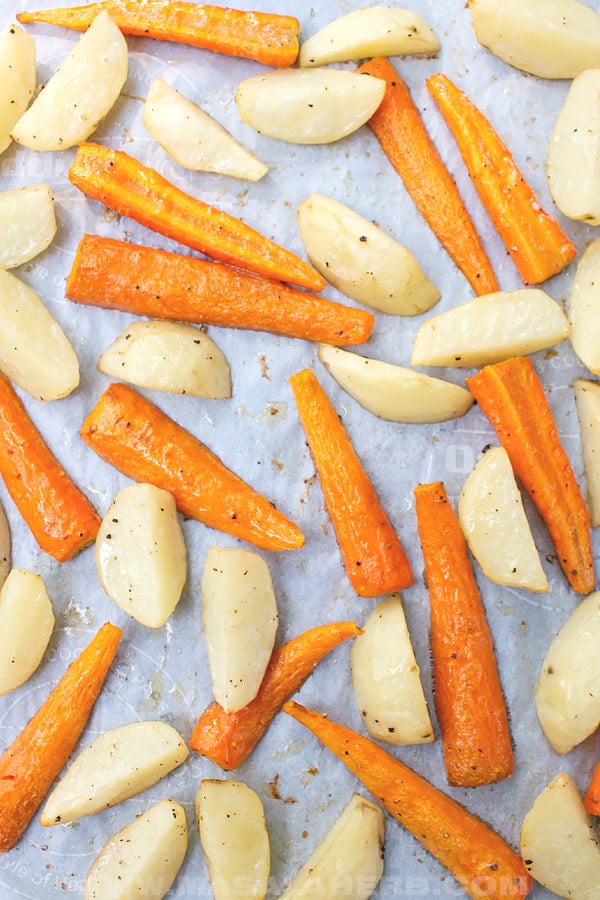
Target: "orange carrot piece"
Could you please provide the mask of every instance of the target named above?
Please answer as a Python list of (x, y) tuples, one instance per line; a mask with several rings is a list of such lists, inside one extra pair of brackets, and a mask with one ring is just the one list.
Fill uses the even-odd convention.
[(445, 166), (424, 124), (419, 111), (411, 96), (409, 89), (389, 60), (382, 58), (375, 58), (362, 65), (357, 71), (383, 79), (387, 82), (387, 89), (382, 102), (368, 123), (393, 167), (399, 175), (418, 210), (444, 248), (478, 295), (498, 291), (498, 283), (471, 217), (451, 175)]
[(304, 539), (299, 528), (274, 507), (272, 503), (248, 485), (223, 464), (219, 458), (191, 434), (128, 385), (116, 383), (108, 387), (84, 422), (81, 431), (82, 438), (99, 456), (136, 481), (151, 483), (171, 493), (180, 512), (209, 526), (247, 541), (264, 550), (291, 550), (302, 546)]
[(525, 284), (538, 284), (557, 274), (576, 256), (577, 250), (555, 219), (542, 209), (538, 199), (518, 168), (511, 153), (490, 122), (465, 94), (443, 74), (436, 74), (427, 80), (428, 88), (455, 139), (470, 176), (480, 197), (517, 268)]
[(47, 445), (29, 416), (23, 404), (8, 379), (0, 374), (0, 474), (11, 497), (42, 550), (61, 562), (68, 560), (94, 541), (100, 525), (100, 517), (89, 500), (70, 478)]
[(100, 12), (107, 11), (124, 34), (146, 37), (182, 43), (232, 56), (247, 58), (275, 67), (288, 67), (295, 63), (299, 49), (299, 21), (294, 17), (258, 11), (244, 11), (218, 6), (171, 0), (106, 0), (81, 6), (17, 13), (17, 20), (23, 24), (40, 22), (85, 31)]
[(0, 758), (0, 852), (7, 852), (15, 846), (71, 754), (87, 722), (115, 655), (122, 631), (110, 623), (106, 623), (70, 666), (43, 704)]
[(79, 303), (120, 310), (156, 318), (165, 318), (202, 324), (269, 331), (276, 334), (337, 345), (352, 345), (365, 342), (369, 338), (374, 322), (373, 314), (365, 310), (347, 306), (223, 264), (98, 236), (86, 235), (80, 241), (71, 271), (67, 279), (66, 297)]
[(318, 626), (307, 631), (274, 650), (256, 698), (244, 708), (235, 713), (227, 714), (217, 702), (213, 702), (201, 715), (190, 740), (190, 747), (198, 753), (208, 758), (227, 771), (235, 769), (246, 759), (260, 740), (274, 717), (281, 709), (285, 701), (298, 691), (320, 661), (339, 644), (361, 633), (361, 629), (354, 622), (340, 622)]
[(273, 242), (235, 217), (185, 193), (158, 173), (127, 154), (98, 144), (86, 142), (80, 144), (68, 173), (69, 180), (87, 196), (163, 235), (222, 262), (237, 266), (280, 281), (285, 281), (313, 290), (321, 291), (327, 282), (313, 267), (291, 252)]
[(487, 366), (465, 381), (468, 387), (494, 428), (501, 443), (508, 453), (512, 466), (537, 508), (549, 531), (561, 566), (572, 588), (579, 593), (586, 594), (593, 590), (595, 582), (589, 513), (569, 460), (562, 445), (546, 394), (529, 357), (516, 357), (503, 362)]
[(594, 815), (600, 817), (600, 759), (596, 766), (590, 782), (587, 789), (584, 800), (585, 809), (590, 815)]
[(371, 740), (291, 700), (283, 706), (284, 711), (302, 724), (354, 774), (392, 816), (398, 820), (425, 848), (443, 864), (471, 897), (504, 900), (508, 897), (525, 897), (531, 888), (531, 880), (520, 857), (488, 825)]
[(451, 786), (474, 787), (497, 782), (513, 774), (514, 764), (508, 716), (500, 680), (492, 638), (484, 606), (474, 576), (465, 540), (457, 517), (449, 502), (443, 482), (418, 485), (415, 491), (417, 522), (425, 566), (425, 576), (430, 598), (431, 627), (430, 632), (436, 709), (442, 738), (447, 780)]
[(353, 588), (360, 597), (374, 597), (410, 586), (414, 580), (410, 564), (398, 537), (336, 411), (312, 371), (305, 369), (292, 376), (290, 380), (302, 425), (306, 434), (347, 574)]

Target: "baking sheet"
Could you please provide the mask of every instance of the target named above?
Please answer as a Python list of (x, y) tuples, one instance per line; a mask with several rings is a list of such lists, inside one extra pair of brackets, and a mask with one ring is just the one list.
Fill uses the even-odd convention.
[[(312, 366), (340, 413), (405, 547), (416, 574), (415, 585), (404, 592), (404, 606), (434, 722), (428, 639), (428, 605), (412, 495), (416, 483), (442, 479), (453, 502), (485, 445), (496, 441), (490, 426), (476, 407), (462, 419), (434, 426), (402, 426), (378, 420), (345, 395), (320, 365), (312, 344), (263, 334), (212, 328), (207, 330), (229, 359), (233, 381), (233, 398), (221, 402), (143, 392), (219, 454), (228, 466), (275, 502), (306, 534), (306, 547), (293, 553), (266, 554), (277, 594), (280, 617), (278, 643), (322, 622), (351, 618), (363, 622), (375, 603), (355, 597), (345, 576), (287, 381), (300, 368)], [(368, 128), (335, 144), (316, 147), (288, 145), (255, 133), (239, 119), (233, 97), (237, 83), (265, 67), (180, 45), (129, 38), (130, 72), (123, 94), (92, 140), (125, 150), (191, 193), (239, 217), (303, 256), (294, 214), (298, 203), (312, 191), (327, 194), (349, 205), (411, 249), (443, 294), (435, 313), (470, 299), (470, 289), (419, 216)], [(201, 620), (200, 577), (209, 546), (236, 546), (235, 540), (191, 521), (182, 522), (188, 550), (188, 581), (177, 609), (163, 629), (150, 630), (121, 613), (99, 586), (91, 548), (62, 566), (40, 552), (0, 484), (13, 538), (13, 564), (43, 576), (58, 622), (42, 666), (24, 686), (0, 700), (0, 746), (10, 742), (102, 622), (110, 620), (125, 630), (118, 655), (79, 747), (84, 747), (103, 730), (133, 721), (162, 717), (188, 738), (198, 716), (212, 698)], [(81, 386), (71, 397), (45, 405), (23, 397), (28, 410), (60, 460), (104, 513), (116, 492), (129, 482), (85, 447), (77, 430), (109, 380), (95, 369), (98, 356), (131, 320), (129, 315), (75, 306), (64, 298), (64, 283), (80, 236), (88, 231), (171, 249), (182, 248), (84, 198), (66, 179), (75, 150), (43, 154), (12, 146), (0, 158), (1, 189), (43, 181), (53, 187), (59, 229), (52, 247), (15, 273), (40, 295), (73, 343), (81, 364)], [(541, 732), (534, 711), (533, 688), (548, 644), (577, 602), (557, 567), (546, 560), (553, 547), (529, 501), (525, 504), (552, 589), (542, 596), (495, 586), (476, 569), (493, 632), (514, 735), (517, 771), (510, 781), (474, 790), (447, 789), (440, 743), (393, 749), (393, 753), (486, 820), (517, 848), (521, 822), (535, 797), (560, 770), (567, 770), (584, 790), (600, 750), (599, 738), (591, 738), (564, 758), (552, 753)], [(443, 47), (435, 59), (393, 59), (412, 91), (430, 132), (465, 196), (504, 290), (520, 287), (520, 280), (467, 179), (456, 149), (426, 91), (424, 79), (440, 69), (453, 78), (494, 121), (545, 207), (556, 213), (545, 182), (544, 163), (548, 138), (569, 84), (539, 80), (511, 69), (476, 44), (465, 3), (415, 1), (410, 5), (435, 28)], [(282, 713), (248, 761), (234, 774), (257, 791), (264, 803), (272, 851), (269, 897), (277, 897), (360, 785), (307, 731)], [(44, 829), (34, 820), (16, 849), (0, 858), (0, 892), (3, 898), (80, 896), (86, 871), (107, 839), (151, 804), (169, 795), (185, 804), (190, 832), (190, 849), (170, 897), (211, 897), (206, 867), (194, 824), (194, 799), (201, 777), (221, 777), (219, 768), (192, 753), (188, 762), (155, 787), (117, 807), (71, 825)], [(255, 184), (179, 169), (150, 138), (142, 124), (142, 102), (152, 79), (157, 75), (202, 106), (271, 167), (267, 177)], [(463, 896), (456, 882), (399, 824), (387, 818), (384, 877), (374, 896), (411, 898)], [(583, 477), (571, 380), (587, 376), (568, 343), (534, 357), (577, 475)], [(362, 727), (349, 679), (349, 645), (327, 657), (299, 694), (300, 701), (359, 731)], [(373, 336), (359, 353), (408, 366), (413, 335), (422, 320), (377, 315)], [(264, 0), (255, 7), (298, 16), (303, 38), (338, 16), (368, 3), (322, 0), (314, 6), (289, 0)], [(37, 42), (39, 83), (46, 81), (78, 39), (74, 32), (41, 25), (27, 27)], [(48, 6), (39, 0), (2, 0), (0, 26), (9, 24), (20, 9)], [(567, 302), (574, 266), (544, 286), (557, 301)], [(557, 216), (580, 251), (597, 232)], [(432, 373), (461, 384), (468, 371), (431, 369)], [(536, 885), (529, 896), (537, 900), (553, 895)], [(325, 295), (353, 303), (328, 287)]]

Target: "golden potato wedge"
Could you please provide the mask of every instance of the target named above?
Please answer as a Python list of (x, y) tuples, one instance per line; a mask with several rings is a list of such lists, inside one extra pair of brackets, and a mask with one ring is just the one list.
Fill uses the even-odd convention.
[(18, 266), (30, 260), (45, 250), (51, 243), (56, 233), (57, 227), (54, 209), (54, 200), (51, 189), (45, 184), (34, 184), (6, 191), (0, 193), (0, 218), (3, 224), (2, 236), (0, 240), (0, 269), (6, 269)]
[(571, 329), (571, 344), (580, 361), (594, 374), (600, 374), (600, 237), (589, 244), (580, 258), (572, 283), (569, 307), (569, 317)]
[(71, 52), (22, 116), (18, 119), (11, 132), (12, 139), (33, 150), (42, 151), (64, 150), (86, 140), (96, 129), (115, 103), (127, 78), (128, 68), (128, 48), (124, 37), (107, 12), (101, 12), (81, 37)]
[(379, 228), (342, 203), (323, 195), (312, 194), (299, 205), (297, 212), (298, 227), (308, 256), (311, 262), (332, 285), (347, 295), (376, 310), (389, 314), (413, 316), (430, 309), (439, 299), (440, 293), (433, 283), (425, 276), (413, 255)]
[(13, 24), (0, 31), (0, 81), (2, 88), (0, 95), (0, 154), (12, 143), (11, 133), (17, 121), (25, 112), (33, 96), (36, 85), (36, 48), (34, 39), (18, 25)]
[(581, 447), (586, 486), (586, 496), (590, 517), (590, 523), (593, 528), (600, 525), (600, 383), (588, 381), (583, 379), (575, 379), (573, 384), (581, 441)]
[(11, 537), (10, 528), (4, 508), (0, 503), (0, 588), (2, 587), (11, 569)]
[(42, 578), (38, 575), (22, 569), (15, 568), (10, 571), (0, 591), (0, 696), (10, 692), (27, 681), (40, 665), (54, 628), (55, 620), (53, 609)]

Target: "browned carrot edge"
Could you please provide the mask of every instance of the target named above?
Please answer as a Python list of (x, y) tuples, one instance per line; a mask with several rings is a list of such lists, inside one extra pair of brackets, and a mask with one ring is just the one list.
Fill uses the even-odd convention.
[(374, 597), (410, 586), (414, 580), (410, 564), (399, 539), (337, 413), (313, 372), (307, 368), (295, 374), (290, 379), (301, 423), (305, 431), (348, 577), (354, 590), (360, 597)]
[(361, 633), (361, 629), (353, 622), (341, 622), (319, 626), (301, 634), (273, 652), (256, 699), (236, 713), (226, 713), (218, 703), (213, 702), (201, 715), (190, 739), (190, 747), (198, 753), (210, 759), (223, 769), (228, 771), (236, 768), (248, 757), (285, 701), (298, 691), (318, 663), (332, 650), (343, 642)]
[(585, 809), (590, 815), (594, 815), (600, 817), (600, 760), (596, 765), (585, 795), (584, 801)]

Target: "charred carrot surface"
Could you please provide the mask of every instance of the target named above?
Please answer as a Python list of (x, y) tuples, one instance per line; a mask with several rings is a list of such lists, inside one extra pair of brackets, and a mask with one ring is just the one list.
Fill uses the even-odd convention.
[(172, 493), (180, 512), (209, 526), (247, 541), (264, 550), (290, 550), (302, 546), (304, 538), (298, 527), (277, 510), (272, 503), (248, 485), (223, 464), (217, 456), (191, 434), (128, 385), (116, 383), (109, 386), (83, 424), (81, 431), (82, 438), (99, 456), (136, 481), (151, 483)]
[(90, 142), (80, 144), (68, 173), (69, 180), (87, 196), (161, 234), (220, 261), (281, 281), (289, 282), (313, 290), (322, 290), (326, 283), (324, 278), (310, 265), (291, 252), (273, 242), (235, 217), (185, 193), (155, 171), (123, 152)]
[(42, 550), (61, 562), (68, 560), (94, 541), (100, 525), (100, 517), (89, 500), (70, 478), (56, 458), (31, 420), (23, 404), (8, 380), (0, 374), (0, 474), (11, 497)]
[(43, 704), (0, 758), (0, 852), (7, 852), (15, 846), (71, 754), (87, 722), (115, 655), (122, 632), (110, 623), (106, 623), (71, 665)]
[(281, 335), (337, 345), (352, 345), (366, 342), (372, 330), (375, 316), (368, 311), (347, 306), (260, 276), (223, 264), (98, 236), (86, 235), (80, 241), (66, 287), (66, 296), (75, 302), (130, 312), (151, 317), (173, 319), (201, 324), (261, 330)]
[(368, 123), (393, 167), (399, 175), (418, 210), (444, 248), (478, 295), (498, 291), (498, 283), (471, 217), (451, 175), (445, 166), (426, 128), (408, 87), (391, 63), (386, 58), (375, 58), (362, 65), (358, 71), (383, 79), (387, 82), (387, 89), (382, 102)]
[(275, 67), (287, 67), (295, 63), (299, 49), (299, 21), (294, 17), (255, 11), (244, 11), (218, 6), (171, 0), (106, 0), (86, 5), (18, 13), (17, 20), (23, 24), (39, 22), (85, 31), (100, 12), (107, 11), (124, 34), (139, 36), (182, 43), (232, 56), (247, 58)]
[(512, 466), (537, 508), (549, 531), (561, 566), (572, 588), (579, 593), (586, 594), (593, 590), (595, 583), (589, 513), (569, 460), (561, 442), (553, 415), (543, 387), (529, 357), (516, 357), (503, 362), (487, 366), (466, 380), (467, 386), (494, 428), (501, 443), (508, 453)]
[(596, 765), (592, 778), (588, 786), (585, 796), (584, 803), (586, 811), (591, 815), (594, 815), (600, 817), (600, 760)]
[(431, 622), (430, 633), (436, 708), (442, 739), (447, 779), (451, 786), (474, 787), (497, 782), (512, 775), (514, 766), (509, 723), (491, 634), (484, 606), (473, 573), (465, 540), (456, 515), (450, 504), (442, 481), (418, 486), (415, 490), (417, 522), (424, 560), (426, 581), (429, 593)]
[(558, 273), (576, 256), (577, 250), (555, 219), (542, 209), (538, 199), (518, 168), (511, 153), (490, 122), (465, 94), (443, 74), (436, 74), (427, 80), (428, 88), (455, 139), (470, 176), (477, 191), (525, 284), (538, 284)]
[(283, 710), (310, 730), (325, 747), (341, 760), (393, 817), (397, 819), (434, 856), (445, 866), (468, 894), (475, 898), (487, 897), (503, 900), (507, 897), (525, 897), (530, 890), (531, 880), (520, 857), (485, 823), (374, 742), (316, 712), (291, 701), (284, 705)]
[(274, 650), (257, 696), (250, 704), (235, 713), (227, 714), (218, 703), (214, 702), (203, 712), (193, 732), (189, 746), (227, 771), (235, 769), (246, 759), (260, 740), (274, 717), (281, 709), (285, 701), (297, 692), (319, 662), (338, 645), (360, 633), (360, 629), (354, 622), (341, 622), (318, 626), (298, 636), (281, 647)]
[(398, 537), (337, 413), (313, 372), (307, 369), (294, 374), (290, 380), (301, 422), (308, 441), (347, 574), (353, 588), (360, 597), (374, 597), (410, 586), (413, 580), (410, 564)]

